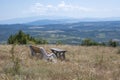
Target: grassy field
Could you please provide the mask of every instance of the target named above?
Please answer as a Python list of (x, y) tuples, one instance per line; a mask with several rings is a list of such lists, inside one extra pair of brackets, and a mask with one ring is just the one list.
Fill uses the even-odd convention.
[(50, 52), (50, 48), (56, 47), (57, 48), (61, 48), (67, 50), (66, 57), (66, 61), (62, 61), (58, 60), (57, 63), (47, 62), (43, 60), (40, 60), (39, 57), (32, 57), (30, 54), (30, 50), (28, 46), (26, 45), (16, 45), (13, 50), (11, 45), (0, 45), (0, 80), (120, 80), (120, 49), (118, 46), (117, 48), (107, 47), (94, 46), (90, 47), (80, 46), (60, 45), (37, 45), (35, 46), (41, 47), (41, 46), (45, 48), (48, 52)]

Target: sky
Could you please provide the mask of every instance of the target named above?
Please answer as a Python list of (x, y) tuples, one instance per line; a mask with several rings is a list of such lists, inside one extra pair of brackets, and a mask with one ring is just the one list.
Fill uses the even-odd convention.
[(16, 18), (22, 18), (36, 16), (56, 16), (63, 17), (80, 18), (98, 18), (115, 17), (120, 17), (120, 0), (0, 0), (0, 20), (4, 20)]

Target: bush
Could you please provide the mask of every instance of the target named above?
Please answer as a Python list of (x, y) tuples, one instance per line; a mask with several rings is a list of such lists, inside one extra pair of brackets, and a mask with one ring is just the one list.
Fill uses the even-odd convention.
[(120, 44), (116, 41), (110, 40), (108, 43), (109, 46), (114, 47), (116, 47)]
[(32, 42), (30, 43), (41, 44), (47, 44), (48, 43), (47, 40), (45, 40), (41, 39), (37, 40), (29, 35), (30, 34), (26, 34), (20, 30), (19, 32), (14, 35), (10, 35), (10, 37), (9, 37), (7, 42), (9, 43), (7, 44), (26, 44)]
[(83, 40), (81, 45), (86, 46), (94, 46), (92, 45), (97, 46), (95, 45), (100, 45), (100, 44), (90, 39), (85, 39)]
[(82, 41), (82, 45), (89, 46), (91, 45), (91, 39), (85, 39)]
[(58, 40), (57, 42), (56, 40), (56, 45), (62, 45), (63, 44), (62, 41)]

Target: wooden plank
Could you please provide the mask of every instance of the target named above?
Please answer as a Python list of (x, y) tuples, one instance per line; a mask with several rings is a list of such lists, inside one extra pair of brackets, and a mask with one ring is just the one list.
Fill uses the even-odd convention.
[(40, 53), (40, 48), (39, 47), (31, 46), (30, 46), (33, 50), (35, 53)]
[(64, 52), (65, 51), (66, 53), (66, 50), (64, 50), (56, 48), (52, 48), (50, 49), (56, 51), (60, 52)]

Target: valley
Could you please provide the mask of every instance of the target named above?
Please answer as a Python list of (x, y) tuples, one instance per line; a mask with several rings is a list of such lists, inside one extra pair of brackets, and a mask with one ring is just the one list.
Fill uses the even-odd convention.
[(11, 34), (15, 34), (18, 30), (23, 30), (24, 32), (29, 34), (34, 37), (39, 39), (42, 38), (48, 40), (49, 43), (52, 44), (57, 43), (55, 42), (60, 41), (64, 44), (80, 44), (82, 40), (86, 39), (84, 38), (89, 38), (94, 40), (98, 42), (106, 42), (111, 39), (120, 40), (120, 36), (119, 38), (120, 32), (120, 21), (103, 21), (99, 22), (82, 22), (72, 23), (56, 24), (37, 25), (27, 24), (18, 24), (4, 25), (0, 25), (0, 42), (2, 43), (4, 42), (5, 44), (8, 38)]

